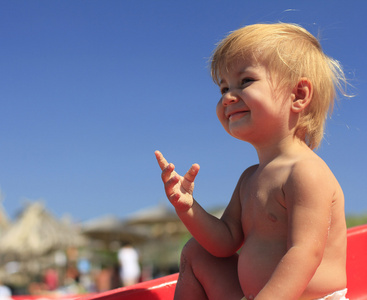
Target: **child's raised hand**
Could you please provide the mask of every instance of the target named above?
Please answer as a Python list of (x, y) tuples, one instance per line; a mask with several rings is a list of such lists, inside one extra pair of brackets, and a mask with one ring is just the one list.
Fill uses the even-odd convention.
[(177, 211), (183, 212), (189, 210), (192, 206), (194, 201), (193, 198), (194, 180), (199, 171), (200, 167), (198, 164), (193, 164), (191, 167), (183, 177), (178, 174), (175, 170), (175, 166), (171, 163), (168, 163), (160, 151), (155, 151), (155, 155), (159, 165), (162, 171), (162, 179), (167, 197)]

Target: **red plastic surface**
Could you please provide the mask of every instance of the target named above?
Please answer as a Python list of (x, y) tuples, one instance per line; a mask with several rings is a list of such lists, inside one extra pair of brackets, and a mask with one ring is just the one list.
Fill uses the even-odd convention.
[(90, 300), (142, 300), (146, 299), (153, 300), (169, 299), (173, 299), (174, 295), (175, 288), (178, 276), (178, 274), (175, 274), (153, 280), (145, 282), (140, 283), (130, 287), (122, 288), (106, 292), (92, 296), (81, 298), (79, 299)]
[(347, 262), (347, 280), (348, 292), (347, 297), (351, 300), (367, 300), (367, 224), (365, 225), (359, 226), (352, 228), (348, 230)]

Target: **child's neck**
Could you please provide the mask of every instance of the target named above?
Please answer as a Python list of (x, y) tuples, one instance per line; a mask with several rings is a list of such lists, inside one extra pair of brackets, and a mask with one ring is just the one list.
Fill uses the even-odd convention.
[(269, 144), (262, 145), (258, 145), (254, 146), (257, 152), (259, 160), (259, 165), (264, 166), (268, 164), (278, 158), (284, 156), (289, 156), (301, 152), (305, 150), (310, 150), (308, 146), (302, 141), (299, 138), (291, 136), (284, 139), (274, 144), (269, 145)]

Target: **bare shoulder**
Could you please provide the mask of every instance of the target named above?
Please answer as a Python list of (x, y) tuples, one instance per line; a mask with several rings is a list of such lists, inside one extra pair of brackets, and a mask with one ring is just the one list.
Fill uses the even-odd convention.
[(340, 188), (336, 178), (328, 166), (320, 157), (315, 154), (311, 154), (300, 158), (294, 161), (290, 167), (290, 170), (288, 180), (293, 183), (313, 184), (315, 188), (318, 186), (322, 186), (323, 189), (327, 188), (334, 189)]
[[(320, 157), (313, 153), (301, 157), (293, 162), (290, 166), (288, 176), (284, 185), (285, 199), (287, 203), (287, 194), (289, 200), (293, 202), (295, 201), (299, 203), (315, 205), (319, 206), (322, 202), (325, 205), (331, 205), (335, 203), (340, 203), (340, 208), (344, 206), (344, 198), (342, 190), (336, 178), (328, 166)], [(319, 200), (323, 198), (323, 202)]]
[(247, 168), (241, 175), (240, 180), (239, 178), (239, 183), (243, 183), (247, 181), (249, 177), (250, 177), (255, 173), (259, 166), (260, 165), (257, 164), (253, 165)]

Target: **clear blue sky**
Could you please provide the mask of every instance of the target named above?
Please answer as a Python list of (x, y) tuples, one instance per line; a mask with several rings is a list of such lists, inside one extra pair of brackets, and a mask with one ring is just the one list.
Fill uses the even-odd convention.
[(196, 182), (195, 198), (206, 208), (226, 204), (240, 175), (245, 168), (257, 162), (256, 154), (251, 145), (235, 140), (224, 131), (216, 117), (215, 108), (220, 93), (210, 78), (207, 62), (215, 44), (230, 31), (251, 23), (280, 21), (298, 23), (316, 35), (320, 33), (324, 51), (342, 63), (356, 95), (353, 99), (342, 99), (328, 125), (323, 144), (318, 153), (328, 163), (344, 189), (347, 213), (367, 212), (366, 137), (367, 85), (367, 38), (366, 1), (240, 1), (216, 0), (154, 1), (150, 0), (122, 1), (37, 0), (9, 1), (0, 0), (0, 185), (5, 197), (3, 204), (10, 217), (14, 217), (26, 199), (35, 200), (42, 199), (50, 211), (59, 217), (68, 213), (76, 220), (81, 221), (107, 214), (123, 216), (165, 200), (159, 169), (154, 158), (154, 150), (159, 149), (177, 166), (178, 171), (183, 173), (195, 161), (202, 166)]

